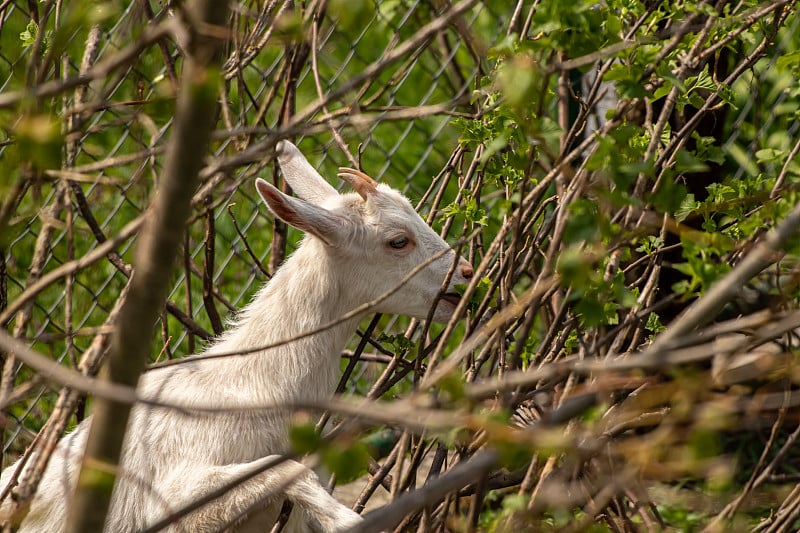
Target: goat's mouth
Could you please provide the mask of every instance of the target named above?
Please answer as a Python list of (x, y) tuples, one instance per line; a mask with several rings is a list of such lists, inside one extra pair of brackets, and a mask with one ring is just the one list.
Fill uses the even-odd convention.
[(455, 307), (457, 307), (462, 299), (461, 295), (452, 292), (442, 295), (441, 299), (449, 303)]

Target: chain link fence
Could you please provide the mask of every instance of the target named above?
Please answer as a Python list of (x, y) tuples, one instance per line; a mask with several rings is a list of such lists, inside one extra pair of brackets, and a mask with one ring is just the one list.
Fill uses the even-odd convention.
[[(42, 275), (92, 251), (143, 213), (158, 175), (169, 131), (181, 44), (163, 43), (140, 51), (109, 78), (94, 80), (86, 90), (63, 97), (63, 113), (73, 121), (62, 125), (68, 143), (68, 175), (47, 174), (23, 200), (12, 222), (16, 232), (5, 253), (6, 305)], [(392, 51), (437, 16), (435, 4), (406, 0), (378, 4), (341, 2), (327, 6), (314, 36), (314, 55), (298, 33), (302, 17), (316, 12), (318, 6), (292, 8), (290, 2), (242, 2), (235, 5), (236, 41), (228, 51), (223, 109), (212, 157), (223, 161), (277, 128), (298, 108), (333, 90)], [(412, 177), (434, 175), (446, 164), (459, 134), (451, 125), (452, 113), (469, 112), (468, 98), (482, 72), (481, 59), (463, 41), (458, 29), (466, 30), (483, 46), (504, 31), (507, 11), (481, 5), (387, 68), (383, 74), (363, 81), (351, 108), (325, 109), (333, 122), (353, 124), (336, 129), (370, 174), (418, 198), (426, 191), (414, 189)], [(272, 158), (267, 150), (247, 164), (216, 174), (208, 194), (196, 200), (196, 215), (190, 223), (183, 258), (153, 351), (156, 359), (190, 354), (217, 331), (222, 320), (245, 302), (277, 262), (270, 262), (273, 223), (266, 217), (252, 185), (253, 176), (273, 177)], [(151, 7), (148, 2), (132, 2), (99, 23), (98, 29), (74, 28), (66, 37), (60, 28), (58, 6), (52, 3), (5, 2), (0, 8), (2, 18), (0, 60), (4, 88), (9, 88), (13, 78), (30, 74), (31, 53), (47, 54), (58, 37), (71, 39), (57, 70), (41, 73), (58, 81), (112, 61), (147, 31), (180, 15), (167, 5)], [(101, 261), (68, 277), (68, 283), (50, 287), (20, 312), (12, 326), (16, 334), (59, 361), (74, 363), (104, 322), (128, 276), (133, 240), (122, 243), (115, 261)], [(52, 408), (51, 393), (45, 388), (9, 411), (4, 452), (21, 452)], [(298, 138), (298, 144), (324, 175), (333, 176), (337, 167), (349, 163), (323, 121), (316, 124), (317, 134)], [(68, 192), (59, 185), (59, 176), (73, 180)], [(203, 282), (210, 280), (212, 296), (203, 297)], [(26, 382), (15, 366), (16, 384)], [(34, 51), (38, 31), (46, 33)], [(15, 134), (13, 127), (5, 131), (7, 141)], [(91, 55), (82, 71), (81, 59)]]

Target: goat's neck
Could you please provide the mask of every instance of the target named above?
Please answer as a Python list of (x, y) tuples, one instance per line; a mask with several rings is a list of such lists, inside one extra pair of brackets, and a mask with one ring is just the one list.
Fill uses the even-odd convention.
[[(347, 288), (345, 279), (349, 273), (337, 270), (334, 259), (319, 241), (308, 238), (240, 313), (236, 323), (210, 351), (214, 352), (248, 350), (294, 338), (328, 325), (361, 303)], [(294, 390), (304, 385), (318, 388), (311, 394), (324, 396), (331, 393), (338, 375), (340, 353), (357, 326), (359, 318), (355, 317), (313, 334), (268, 350), (257, 351), (248, 356), (239, 358), (245, 375), (250, 374), (273, 393), (290, 390), (289, 383), (295, 383)]]

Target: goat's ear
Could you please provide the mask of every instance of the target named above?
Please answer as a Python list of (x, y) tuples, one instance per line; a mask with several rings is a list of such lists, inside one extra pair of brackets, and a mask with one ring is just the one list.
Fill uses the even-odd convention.
[(302, 200), (288, 196), (267, 182), (259, 178), (256, 182), (256, 188), (269, 209), (275, 216), (294, 227), (317, 237), (327, 244), (335, 247), (347, 223), (344, 218), (323, 208)]
[(331, 196), (338, 195), (336, 189), (327, 182), (311, 165), (295, 145), (288, 141), (282, 140), (276, 146), (277, 159), (285, 179), (299, 197), (318, 205)]

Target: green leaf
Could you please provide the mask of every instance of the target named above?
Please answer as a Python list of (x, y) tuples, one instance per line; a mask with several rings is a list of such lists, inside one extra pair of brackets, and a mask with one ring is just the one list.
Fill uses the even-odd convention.
[(689, 445), (695, 458), (699, 459), (710, 458), (718, 456), (721, 451), (721, 446), (719, 434), (715, 431), (704, 428), (698, 428), (689, 436)]
[(465, 384), (463, 379), (458, 372), (450, 372), (441, 379), (439, 381), (439, 388), (452, 403), (461, 399), (465, 396)]
[(413, 349), (414, 345), (413, 341), (409, 339), (403, 334), (398, 334), (390, 335), (385, 333), (381, 333), (377, 340), (382, 344), (389, 344), (393, 346), (396, 354), (403, 357), (409, 353)]
[(649, 199), (655, 208), (662, 213), (676, 213), (683, 207), (684, 201), (688, 195), (686, 187), (669, 179), (664, 179), (659, 188)]
[(297, 453), (302, 455), (315, 452), (323, 446), (324, 442), (313, 424), (302, 424), (292, 425), (289, 430), (289, 436), (292, 449)]
[(668, 64), (664, 64), (659, 68), (657, 69), (657, 73), (663, 78), (668, 81), (671, 86), (677, 87), (680, 93), (686, 93), (687, 91), (686, 87), (682, 81), (674, 74), (672, 66)]
[(669, 93), (672, 88), (671, 84), (666, 83), (662, 83), (653, 93), (651, 100), (654, 102), (664, 97)]
[(332, 445), (325, 449), (321, 454), (323, 463), (332, 473), (336, 475), (338, 481), (342, 483), (347, 483), (356, 479), (366, 472), (370, 457), (365, 444), (355, 441), (355, 442), (344, 444)]
[(703, 70), (694, 78), (694, 82), (691, 87), (690, 91), (698, 90), (698, 89), (702, 90), (715, 91), (717, 88), (717, 83), (713, 79), (708, 72), (708, 64), (706, 64)]
[[(470, 300), (469, 307), (470, 311), (477, 312), (478, 307), (485, 298), (492, 286), (492, 280), (488, 277), (483, 277), (478, 283), (474, 291)], [(456, 293), (462, 295), (466, 292), (467, 285), (463, 284), (456, 284), (454, 287)]]
[[(488, 218), (485, 209), (479, 207), (475, 198), (468, 197), (463, 200), (463, 206), (457, 202), (454, 202), (445, 207), (443, 210), (444, 215), (448, 218), (458, 215), (463, 215), (468, 222), (484, 226), (488, 224)], [(470, 191), (464, 191), (466, 194)]]
[(725, 160), (725, 154), (722, 148), (717, 145), (718, 140), (713, 137), (700, 135), (696, 132), (692, 132), (692, 138), (695, 142), (696, 146), (696, 156), (700, 159), (713, 162), (717, 164), (723, 164)]
[(505, 36), (501, 39), (492, 47), (488, 51), (487, 57), (490, 59), (496, 59), (503, 56), (516, 53), (519, 47), (519, 35), (516, 33), (512, 33)]
[(604, 323), (606, 318), (606, 312), (605, 305), (594, 296), (585, 295), (580, 300), (575, 307), (575, 311), (581, 316), (585, 325), (590, 327)]
[(378, 430), (363, 438), (362, 441), (368, 448), (371, 456), (376, 459), (380, 459), (389, 455), (397, 441), (396, 434), (394, 430), (388, 428), (384, 428)]
[(38, 23), (32, 20), (27, 23), (26, 30), (20, 33), (19, 37), (24, 47), (28, 47), (32, 46), (35, 42), (39, 29)]
[(775, 162), (783, 159), (786, 155), (785, 151), (768, 148), (758, 150), (755, 154), (758, 163), (766, 163)]
[(624, 98), (630, 99), (639, 98), (644, 98), (648, 96), (648, 92), (644, 87), (642, 83), (637, 80), (624, 79), (617, 82), (615, 86), (618, 93)]
[(538, 64), (530, 54), (518, 54), (503, 62), (497, 70), (496, 78), (499, 89), (511, 107), (519, 110), (537, 108), (537, 94), (539, 89), (541, 76)]
[(16, 138), (21, 158), (30, 161), (39, 169), (43, 170), (59, 168), (61, 164), (61, 158), (63, 139), (59, 122), (53, 117), (47, 115), (23, 116), (16, 125)]
[(676, 154), (675, 169), (680, 173), (704, 172), (708, 170), (708, 166), (694, 154), (687, 150), (682, 148)]
[(800, 49), (795, 51), (783, 54), (776, 61), (775, 65), (778, 70), (795, 69), (800, 65)]
[(671, 125), (668, 123), (666, 123), (663, 129), (659, 140), (664, 146), (668, 145), (672, 138), (672, 134)]
[(682, 280), (676, 283), (671, 286), (671, 290), (675, 293), (679, 295), (684, 295), (688, 293), (692, 290), (688, 280)]
[(683, 198), (678, 209), (676, 210), (675, 215), (677, 221), (682, 222), (691, 214), (700, 207), (700, 203), (695, 200), (694, 194), (690, 193)]
[(528, 464), (531, 458), (532, 450), (530, 445), (515, 442), (503, 439), (493, 439), (491, 442), (492, 446), (498, 453), (500, 457), (500, 463), (505, 467), (511, 469), (521, 468)]
[(650, 313), (647, 320), (644, 328), (653, 333), (658, 333), (666, 329), (666, 328), (662, 323), (659, 316), (655, 313)]
[[(619, 281), (614, 286), (614, 296), (621, 306), (627, 308), (634, 308), (637, 304), (637, 295), (624, 284), (624, 279), (621, 275)], [(612, 312), (615, 316), (617, 312), (617, 305), (613, 309), (607, 310), (609, 318)]]
[(567, 219), (564, 234), (564, 241), (569, 244), (585, 241), (595, 240), (600, 234), (600, 216), (596, 204), (590, 200), (582, 199), (578, 199), (569, 205), (570, 216)]
[(485, 144), (485, 148), (484, 152), (481, 157), (481, 162), (484, 163), (493, 156), (508, 146), (508, 139), (505, 134), (506, 133), (502, 133)]
[(619, 316), (617, 311), (618, 307), (617, 303), (611, 302), (605, 302), (603, 306), (603, 312), (604, 314), (602, 323), (608, 325), (619, 325)]
[(655, 235), (647, 235), (644, 240), (639, 247), (636, 248), (636, 251), (646, 253), (644, 254), (649, 254), (655, 251), (664, 245), (664, 241), (663, 237)]
[(557, 272), (563, 281), (567, 286), (580, 288), (585, 285), (594, 270), (591, 262), (590, 262), (580, 246), (573, 245), (568, 247), (559, 255), (556, 267)]

